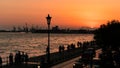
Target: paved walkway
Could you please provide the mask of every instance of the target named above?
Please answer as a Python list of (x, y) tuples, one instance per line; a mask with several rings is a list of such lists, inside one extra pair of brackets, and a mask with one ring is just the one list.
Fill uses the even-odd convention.
[[(60, 53), (59, 52), (51, 53), (50, 57), (51, 55), (51, 59), (52, 63), (49, 65), (51, 66), (64, 62), (76, 57), (80, 56), (81, 50), (82, 52), (81, 48), (74, 48), (76, 49), (66, 50)], [(47, 55), (41, 55), (43, 56), (34, 57), (29, 59), (29, 62), (35, 62), (33, 63), (25, 64), (21, 64), (17, 65), (15, 64), (10, 66), (10, 65), (3, 66), (3, 68), (38, 68), (36, 67), (40, 64), (40, 60), (47, 57), (45, 56)]]
[[(61, 53), (56, 52), (56, 53), (51, 53), (51, 58), (53, 60), (54, 63), (53, 63), (55, 66), (52, 66), (52, 68), (72, 68), (75, 61), (76, 60), (80, 58), (81, 48), (77, 48), (69, 51), (65, 51)], [(6, 66), (3, 66), (3, 68), (37, 68), (38, 65), (38, 67), (41, 57), (45, 57), (46, 55), (43, 55), (43, 56), (38, 56), (38, 57), (35, 57), (30, 59), (31, 62), (37, 62), (35, 64), (34, 63), (29, 63), (29, 64), (12, 65), (11, 67), (10, 65), (7, 66), (7, 65)], [(76, 59), (75, 57), (77, 57)], [(74, 58), (73, 60), (72, 58)], [(79, 57), (78, 56), (79, 56)], [(72, 59), (72, 60), (71, 59)]]
[(73, 68), (73, 65), (77, 59), (78, 60), (80, 57), (81, 56), (77, 57), (68, 61), (61, 63), (51, 67), (52, 68)]
[[(73, 68), (73, 64), (74, 64), (76, 60), (80, 59), (80, 55), (79, 57), (77, 57), (68, 61), (61, 63), (51, 67), (52, 68)], [(96, 54), (95, 58), (99, 58), (98, 57), (101, 52), (101, 49), (97, 49), (99, 50), (96, 50)]]

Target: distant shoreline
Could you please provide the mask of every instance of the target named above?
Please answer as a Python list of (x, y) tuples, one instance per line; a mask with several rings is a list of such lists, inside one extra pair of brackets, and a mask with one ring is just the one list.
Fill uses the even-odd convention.
[[(0, 32), (1, 33), (24, 33), (28, 34), (26, 33), (38, 34), (44, 34), (44, 33), (47, 34), (47, 32), (41, 32), (43, 33), (38, 32), (33, 32), (35, 33), (29, 32), (25, 33), (27, 32), (15, 32), (7, 31), (5, 32)], [(58, 32), (54, 33), (56, 32), (52, 33), (54, 32), (50, 32), (50, 34), (95, 34), (93, 33), (70, 33), (68, 32), (64, 33), (60, 32), (62, 33), (56, 33)]]
[[(96, 30), (50, 30), (50, 33), (55, 34), (94, 34), (94, 31)], [(37, 30), (25, 31), (7, 31), (3, 30), (5, 31), (1, 30), (0, 32), (10, 32), (17, 33), (15, 32), (26, 33), (48, 33), (48, 30)]]

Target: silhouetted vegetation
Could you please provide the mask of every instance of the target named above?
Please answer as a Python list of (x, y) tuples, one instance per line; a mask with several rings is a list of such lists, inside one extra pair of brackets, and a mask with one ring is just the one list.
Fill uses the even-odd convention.
[(120, 45), (120, 40), (119, 42), (120, 36), (120, 22), (117, 20), (113, 20), (111, 21), (106, 24), (101, 25), (100, 28), (99, 28), (95, 31), (95, 35), (94, 38), (98, 45), (101, 45), (99, 46), (105, 49), (108, 48), (106, 49), (111, 48), (117, 50), (115, 49), (119, 49)]

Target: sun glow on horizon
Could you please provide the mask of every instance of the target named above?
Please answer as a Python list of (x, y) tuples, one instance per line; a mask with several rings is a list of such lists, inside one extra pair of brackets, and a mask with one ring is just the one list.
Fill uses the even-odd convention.
[(31, 25), (34, 24), (44, 28), (47, 27), (46, 22), (45, 16), (46, 17), (48, 13), (52, 16), (52, 20), (51, 25), (53, 26), (57, 25), (64, 28), (79, 28), (83, 26), (92, 27), (92, 28), (97, 27), (98, 27), (102, 24), (107, 23), (108, 20), (114, 20), (112, 19), (120, 20), (120, 13), (119, 15), (120, 9), (120, 1), (118, 0), (84, 0), (51, 0), (53, 1), (47, 0), (22, 0), (18, 1), (12, 0), (1, 0), (0, 3), (0, 25), (1, 23), (0, 27), (10, 27), (14, 25), (17, 26), (22, 25), (26, 22)]

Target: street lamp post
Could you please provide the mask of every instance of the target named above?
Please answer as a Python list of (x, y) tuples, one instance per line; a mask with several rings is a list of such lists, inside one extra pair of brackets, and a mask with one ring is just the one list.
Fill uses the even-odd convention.
[(47, 58), (47, 63), (50, 63), (50, 24), (52, 16), (51, 18), (49, 14), (48, 14), (47, 18), (46, 16), (48, 28), (48, 41), (47, 52), (46, 50), (47, 54), (46, 52)]

